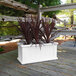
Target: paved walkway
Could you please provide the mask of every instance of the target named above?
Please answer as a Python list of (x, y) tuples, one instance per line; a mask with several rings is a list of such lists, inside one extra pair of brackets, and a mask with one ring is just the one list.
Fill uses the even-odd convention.
[(56, 60), (48, 61), (44, 62), (31, 64), (25, 65), (21, 65), (17, 60), (17, 51), (18, 50), (14, 51), (4, 54), (0, 55), (0, 76), (76, 76), (76, 51), (68, 50), (58, 50), (58, 58), (60, 59)]

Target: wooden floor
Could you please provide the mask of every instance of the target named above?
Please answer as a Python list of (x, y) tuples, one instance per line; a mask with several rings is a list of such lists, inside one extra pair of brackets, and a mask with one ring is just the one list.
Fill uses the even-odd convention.
[(58, 58), (60, 59), (57, 60), (49, 61), (38, 63), (31, 64), (25, 65), (21, 65), (17, 60), (17, 51), (18, 50), (14, 51), (4, 54), (0, 55), (0, 76), (76, 76), (76, 51), (74, 51), (68, 50), (70, 51), (60, 50), (58, 52)]

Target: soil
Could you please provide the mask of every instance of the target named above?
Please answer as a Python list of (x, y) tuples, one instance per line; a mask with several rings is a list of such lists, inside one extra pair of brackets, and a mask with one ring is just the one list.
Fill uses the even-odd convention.
[(5, 50), (1, 52), (0, 53), (1, 54), (12, 51), (17, 49), (17, 43), (15, 42), (11, 42), (4, 44), (0, 44), (0, 46)]
[[(15, 51), (16, 50), (18, 46), (17, 47), (17, 42), (11, 42), (4, 44), (0, 44), (0, 47), (1, 45), (4, 50), (5, 51), (0, 52), (0, 54), (6, 53), (11, 51)], [(54, 41), (59, 43), (59, 45), (64, 42), (67, 41), (74, 41), (74, 39), (70, 39), (66, 40), (56, 40)]]

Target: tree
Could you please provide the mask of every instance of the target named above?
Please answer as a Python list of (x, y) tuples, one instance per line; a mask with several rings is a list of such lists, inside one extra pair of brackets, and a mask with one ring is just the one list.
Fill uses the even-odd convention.
[[(61, 4), (60, 0), (14, 0), (20, 2), (29, 6), (30, 7), (37, 9), (38, 9), (38, 5), (40, 5), (40, 3), (43, 7), (48, 6), (58, 5)], [(0, 5), (0, 15), (4, 15), (13, 16), (24, 16), (26, 12), (22, 11), (19, 11), (12, 8), (7, 7)], [(53, 12), (44, 12), (43, 14), (44, 16), (49, 15), (47, 16), (52, 17), (52, 15), (58, 13), (60, 11), (57, 11)], [(2, 32), (1, 30), (5, 31), (5, 28), (1, 28), (0, 32), (2, 35), (1, 31)], [(3, 21), (3, 24), (1, 21), (0, 25), (2, 23), (2, 25), (4, 25), (8, 22), (4, 23)], [(11, 22), (10, 21), (8, 25), (10, 25)], [(6, 35), (5, 33), (4, 35)], [(12, 24), (11, 23), (11, 25), (12, 25)]]
[[(76, 9), (69, 9), (70, 17), (70, 23), (73, 24), (74, 24), (74, 12)], [(76, 3), (76, 0), (66, 0), (66, 3)]]
[[(18, 22), (5, 22), (1, 21), (0, 24), (0, 36), (11, 35), (19, 35), (20, 33), (18, 29), (14, 26), (12, 25), (18, 25)], [(11, 28), (11, 26), (12, 26), (12, 27)]]
[(16, 10), (12, 8), (7, 7), (0, 5), (0, 15), (13, 16), (24, 16), (25, 12), (23, 11)]
[[(40, 5), (40, 3), (43, 7), (48, 6), (53, 6), (61, 4), (61, 1), (59, 0), (25, 0), (27, 1), (23, 0), (15, 0), (18, 1), (27, 5), (34, 8), (38, 9), (38, 5)], [(59, 12), (60, 11), (53, 11), (51, 12), (44, 12), (43, 15), (46, 16), (52, 17), (54, 13), (55, 14)]]
[[(38, 9), (38, 5), (40, 5), (40, 3), (43, 7), (48, 6), (59, 5), (61, 3), (60, 0), (14, 0), (22, 3), (23, 3), (31, 7)], [(0, 5), (1, 10), (0, 8), (1, 14), (9, 15), (10, 16), (14, 15), (15, 16), (23, 16), (25, 13), (23, 11), (19, 11), (17, 12), (16, 10), (6, 7)], [(44, 16), (48, 15), (50, 18), (52, 15), (53, 14), (60, 12), (58, 11), (54, 12), (47, 12), (43, 13)]]

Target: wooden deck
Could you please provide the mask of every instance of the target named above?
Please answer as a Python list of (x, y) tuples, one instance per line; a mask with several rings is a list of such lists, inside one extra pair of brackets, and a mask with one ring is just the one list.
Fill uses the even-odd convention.
[(25, 65), (21, 65), (17, 60), (17, 50), (4, 54), (0, 55), (0, 76), (76, 76), (76, 51), (67, 50), (69, 51), (61, 50), (63, 51), (59, 50), (58, 53), (58, 58), (60, 59), (56, 60), (49, 61), (37, 63)]

